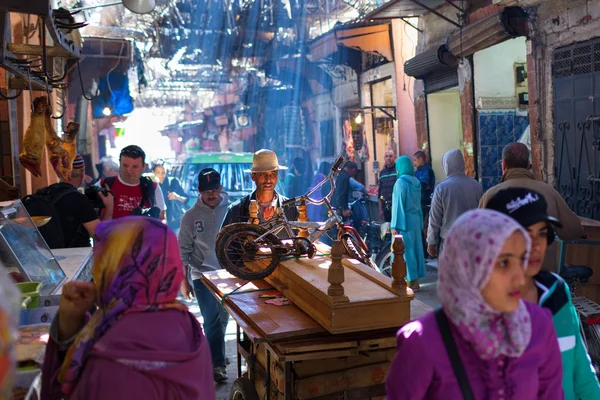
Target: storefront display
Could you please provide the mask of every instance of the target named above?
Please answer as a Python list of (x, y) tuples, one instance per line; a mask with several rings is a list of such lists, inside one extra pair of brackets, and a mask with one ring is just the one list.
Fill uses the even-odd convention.
[[(384, 154), (387, 148), (397, 149), (394, 137), (393, 119), (386, 113), (380, 109), (374, 108), (372, 115), (373, 135), (375, 156)], [(371, 84), (371, 102), (374, 107), (393, 107), (394, 105), (392, 79), (388, 78)]]
[(52, 295), (68, 279), (56, 259), (39, 232), (34, 222), (29, 215), (20, 200), (14, 202), (0, 203), (0, 259), (9, 272), (14, 272), (20, 274), (24, 280), (42, 283), (41, 296)]

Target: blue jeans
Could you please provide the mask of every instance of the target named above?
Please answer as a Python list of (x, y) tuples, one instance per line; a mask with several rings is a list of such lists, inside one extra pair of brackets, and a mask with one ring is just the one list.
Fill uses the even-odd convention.
[(225, 357), (225, 334), (229, 316), (227, 312), (219, 303), (211, 292), (207, 288), (200, 279), (193, 280), (193, 288), (204, 321), (203, 326), (205, 335), (209, 344), (212, 358), (213, 367), (222, 366), (226, 366)]

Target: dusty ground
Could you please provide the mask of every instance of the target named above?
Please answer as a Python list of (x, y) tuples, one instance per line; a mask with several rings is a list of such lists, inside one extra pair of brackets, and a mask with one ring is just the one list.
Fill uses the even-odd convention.
[[(231, 361), (227, 368), (229, 378), (226, 383), (215, 386), (217, 393), (217, 400), (228, 400), (232, 383), (237, 377), (236, 335), (236, 326), (234, 321), (230, 319), (226, 335), (226, 355)], [(427, 273), (427, 277), (420, 282), (421, 290), (416, 294), (416, 298), (432, 307), (437, 307), (439, 304), (436, 294), (437, 276), (437, 269), (433, 266), (436, 264), (428, 264)], [(195, 314), (199, 321), (202, 322), (202, 318), (196, 300), (185, 302), (190, 307), (190, 311)]]

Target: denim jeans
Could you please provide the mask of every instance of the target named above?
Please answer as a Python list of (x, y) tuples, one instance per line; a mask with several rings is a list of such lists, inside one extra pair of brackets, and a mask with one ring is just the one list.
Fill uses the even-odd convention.
[(225, 357), (225, 334), (229, 316), (227, 312), (219, 303), (211, 292), (205, 286), (200, 279), (193, 280), (193, 288), (204, 321), (203, 326), (205, 335), (209, 344), (212, 358), (213, 367), (222, 366), (226, 366)]

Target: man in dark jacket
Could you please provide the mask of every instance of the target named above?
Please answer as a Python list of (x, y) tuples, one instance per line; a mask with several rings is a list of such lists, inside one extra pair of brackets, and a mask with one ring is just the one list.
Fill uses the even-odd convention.
[(388, 149), (385, 154), (384, 159), (385, 164), (383, 169), (380, 171), (379, 175), (378, 192), (379, 198), (378, 202), (380, 217), (384, 222), (391, 222), (391, 209), (393, 188), (397, 179), (397, 174), (395, 162), (396, 162), (396, 157), (394, 151), (390, 149)]
[[(249, 218), (249, 206), (251, 200), (256, 200), (258, 205), (258, 216), (261, 222), (270, 220), (275, 214), (276, 208), (280, 206), (287, 198), (278, 194), (275, 189), (279, 176), (279, 170), (287, 168), (279, 165), (277, 157), (275, 153), (266, 149), (261, 149), (254, 154), (253, 162), (251, 171), (252, 179), (256, 185), (256, 190), (250, 195), (244, 197), (230, 205), (223, 222), (222, 227), (237, 222), (248, 222)], [(297, 220), (298, 216), (297, 208), (293, 206), (285, 207), (285, 212), (288, 219), (293, 220)], [(283, 234), (287, 235), (283, 230)]]
[(351, 213), (348, 200), (351, 192), (350, 179), (355, 177), (357, 173), (357, 164), (354, 162), (348, 162), (345, 168), (338, 176), (336, 180), (336, 189), (331, 202), (333, 207), (340, 211), (343, 217), (349, 217)]

